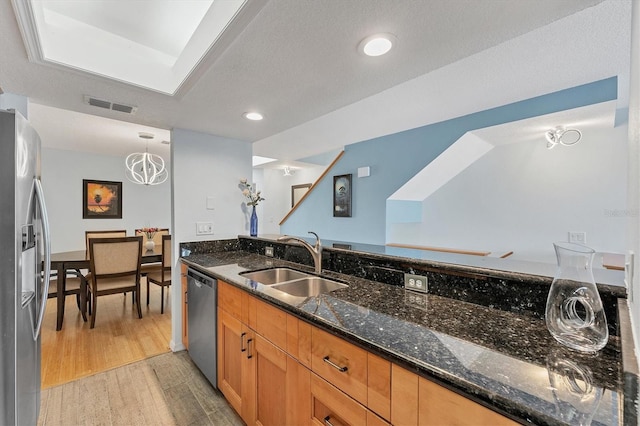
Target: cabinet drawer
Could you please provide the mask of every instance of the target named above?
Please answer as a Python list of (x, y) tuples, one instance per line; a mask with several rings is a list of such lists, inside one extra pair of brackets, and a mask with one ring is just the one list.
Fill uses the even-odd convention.
[(280, 309), (258, 300), (256, 300), (255, 307), (256, 324), (254, 329), (262, 336), (277, 346), (282, 349), (286, 349), (287, 341), (287, 314)]
[(367, 405), (367, 352), (339, 338), (313, 327), (312, 332), (312, 347), (311, 366), (313, 371), (365, 406)]
[(311, 376), (311, 391), (312, 401), (311, 405), (312, 413), (312, 424), (325, 426), (329, 423), (335, 426), (342, 425), (367, 425), (367, 409), (321, 378), (312, 373)]
[(223, 309), (228, 313), (238, 319), (242, 318), (243, 295), (243, 291), (231, 285), (219, 280), (218, 283), (218, 306)]

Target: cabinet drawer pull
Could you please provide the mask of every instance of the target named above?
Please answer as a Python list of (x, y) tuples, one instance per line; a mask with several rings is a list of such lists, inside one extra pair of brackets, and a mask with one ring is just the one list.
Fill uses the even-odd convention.
[(329, 356), (325, 356), (323, 359), (323, 361), (327, 363), (334, 368), (341, 372), (346, 372), (348, 369), (348, 367), (344, 366), (342, 367), (336, 364), (329, 359)]
[(326, 426), (333, 426), (333, 425), (330, 421), (330, 415), (328, 415), (323, 419)]
[(246, 350), (246, 348), (244, 346), (244, 339), (247, 333), (243, 332), (240, 337), (241, 337), (241, 352), (245, 352)]
[(251, 338), (247, 340), (247, 359), (251, 359), (252, 357), (252, 355), (250, 349), (250, 345), (253, 340)]

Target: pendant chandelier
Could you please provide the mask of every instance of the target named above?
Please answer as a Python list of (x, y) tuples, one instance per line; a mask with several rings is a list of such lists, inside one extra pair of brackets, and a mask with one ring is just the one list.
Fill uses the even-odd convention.
[[(145, 185), (157, 185), (166, 181), (168, 177), (168, 172), (165, 167), (165, 161), (158, 155), (148, 153), (148, 146), (144, 153), (133, 153), (127, 156), (125, 163), (127, 168), (126, 177), (133, 183)], [(140, 132), (139, 137), (143, 139), (151, 139), (155, 136), (150, 133)]]

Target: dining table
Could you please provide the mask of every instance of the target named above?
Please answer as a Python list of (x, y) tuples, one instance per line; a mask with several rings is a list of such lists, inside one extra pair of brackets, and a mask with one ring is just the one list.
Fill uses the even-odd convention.
[[(73, 270), (90, 269), (90, 262), (88, 250), (75, 250), (77, 251), (58, 252), (51, 255), (50, 267), (52, 271), (57, 270), (58, 283), (57, 288), (57, 318), (56, 331), (61, 330), (63, 322), (65, 305), (66, 275), (68, 271)], [(143, 247), (142, 254), (141, 263), (145, 264), (150, 263), (161, 262), (162, 258), (162, 247), (155, 246), (151, 251)]]

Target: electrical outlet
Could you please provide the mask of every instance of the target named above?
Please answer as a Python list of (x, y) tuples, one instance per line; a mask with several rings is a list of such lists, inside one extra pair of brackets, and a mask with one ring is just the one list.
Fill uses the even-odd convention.
[(275, 256), (274, 255), (273, 247), (269, 246), (265, 247), (265, 255), (271, 257)]
[(413, 290), (426, 293), (428, 288), (428, 281), (426, 276), (417, 275), (413, 274), (408, 274), (404, 273), (404, 285), (405, 289)]
[(586, 232), (568, 232), (569, 236), (568, 238), (570, 243), (584, 244), (582, 245), (586, 244)]
[(428, 306), (428, 294), (419, 293), (412, 291), (406, 291), (405, 294), (405, 305), (407, 305), (424, 310), (427, 310)]

